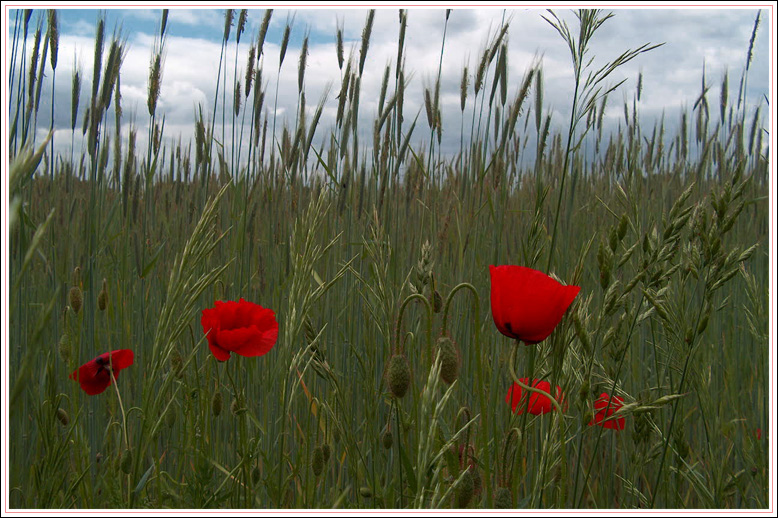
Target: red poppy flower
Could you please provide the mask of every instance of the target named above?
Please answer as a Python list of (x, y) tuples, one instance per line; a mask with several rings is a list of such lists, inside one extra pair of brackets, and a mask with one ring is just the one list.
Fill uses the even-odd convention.
[[(506, 395), (506, 402), (511, 404), (513, 412), (517, 414), (522, 414), (527, 407), (527, 400), (524, 396), (524, 391), (518, 384), (514, 382)], [(550, 398), (531, 391), (529, 399), (529, 413), (536, 415), (541, 415), (550, 412), (554, 409)], [(549, 381), (534, 379), (531, 386), (544, 392), (550, 396), (551, 390)], [(558, 385), (556, 388), (556, 401), (562, 404), (564, 411), (567, 406), (561, 389)], [(529, 385), (529, 378), (519, 378), (524, 385)]]
[(278, 324), (276, 320), (274, 311), (247, 301), (242, 298), (238, 302), (232, 301), (215, 301), (215, 308), (209, 308), (202, 311), (201, 323), (204, 331), (207, 335), (210, 349), (218, 361), (227, 361), (233, 353), (246, 357), (261, 356), (269, 352), (276, 343), (278, 335)]
[(113, 372), (114, 377), (118, 379), (120, 370), (128, 367), (134, 363), (134, 354), (132, 350), (128, 349), (122, 349), (105, 353), (84, 364), (71, 374), (68, 378), (78, 381), (82, 389), (89, 395), (96, 395), (101, 393), (111, 384), (111, 369)]
[[(615, 394), (612, 399), (607, 393), (602, 393), (598, 399), (594, 402), (594, 409), (598, 411), (595, 415), (593, 420), (589, 424), (590, 426), (597, 424), (609, 429), (623, 430), (625, 426), (625, 418), (621, 418), (605, 420), (619, 410), (623, 405), (623, 399)], [(610, 407), (608, 404), (610, 399)]]
[(531, 344), (539, 343), (548, 337), (561, 320), (564, 313), (580, 291), (580, 287), (563, 285), (540, 271), (520, 266), (504, 265), (502, 266), (490, 266), (491, 284), (491, 304), (493, 319), (499, 331), (506, 336)]

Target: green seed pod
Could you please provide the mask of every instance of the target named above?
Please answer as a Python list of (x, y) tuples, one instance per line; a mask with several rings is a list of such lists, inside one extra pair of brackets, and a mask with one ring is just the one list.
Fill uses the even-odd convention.
[(331, 450), (329, 444), (324, 443), (321, 447), (323, 456), (324, 463), (326, 464), (327, 463), (329, 459), (331, 454)]
[(255, 485), (259, 483), (261, 475), (260, 470), (258, 466), (254, 466), (251, 473), (251, 480), (253, 485)]
[(494, 504), (495, 508), (500, 509), (508, 509), (513, 508), (512, 500), (510, 490), (505, 487), (499, 487), (496, 491), (494, 497)]
[(371, 490), (367, 487), (360, 487), (359, 491), (360, 495), (364, 498), (371, 498), (373, 495)]
[(391, 449), (393, 445), (393, 435), (391, 431), (387, 429), (388, 430), (385, 430), (381, 437), (381, 441), (384, 448), (385, 449)]
[(128, 474), (131, 472), (132, 462), (132, 455), (130, 450), (126, 449), (122, 455), (121, 459), (120, 468), (123, 473)]
[(69, 303), (75, 313), (79, 312), (82, 306), (83, 300), (83, 294), (81, 290), (78, 286), (74, 286), (70, 288), (69, 297)]
[(441, 294), (436, 290), (434, 290), (433, 293), (433, 301), (432, 299), (433, 305), (433, 310), (435, 313), (439, 313), (442, 309), (443, 305), (443, 300)]
[(67, 412), (63, 409), (62, 408), (58, 408), (56, 413), (57, 417), (57, 418), (64, 427), (68, 426), (69, 422), (69, 416)]
[(396, 354), (391, 358), (387, 372), (388, 383), (391, 391), (394, 396), (399, 399), (405, 395), (410, 384), (411, 373), (410, 366), (406, 357), (400, 354)]
[(456, 508), (466, 508), (473, 497), (474, 491), (474, 482), (471, 470), (467, 469), (459, 480), (455, 490)]
[(70, 362), (72, 350), (69, 336), (67, 332), (62, 334), (62, 335), (60, 340), (58, 344), (58, 351), (63, 362), (67, 364)]
[(98, 295), (98, 307), (100, 311), (104, 311), (106, 309), (108, 301), (107, 283), (106, 279), (103, 279), (102, 286), (101, 290)]
[(317, 477), (321, 475), (323, 471), (324, 467), (324, 456), (321, 447), (316, 447), (313, 451), (311, 462), (311, 468), (315, 476)]
[(222, 411), (223, 405), (223, 399), (221, 391), (217, 391), (212, 398), (212, 413), (214, 417), (218, 417)]
[(439, 338), (437, 343), (438, 347), (438, 354), (440, 358), (441, 365), (440, 374), (441, 379), (450, 385), (452, 383), (457, 379), (459, 366), (458, 363), (458, 355), (455, 347), (450, 338), (444, 336)]

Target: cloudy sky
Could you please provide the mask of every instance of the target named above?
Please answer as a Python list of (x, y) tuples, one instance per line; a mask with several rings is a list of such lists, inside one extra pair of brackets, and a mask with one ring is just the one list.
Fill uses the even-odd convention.
[[(714, 121), (724, 74), (729, 73), (730, 99), (734, 99), (745, 66), (748, 47), (759, 5), (745, 8), (668, 8), (610, 9), (615, 15), (595, 33), (590, 54), (597, 69), (628, 49), (635, 49), (646, 43), (665, 45), (638, 57), (614, 73), (610, 84), (626, 79), (626, 83), (610, 96), (605, 118), (614, 125), (623, 120), (623, 102), (632, 103), (640, 71), (644, 75), (640, 105), (641, 121), (651, 125), (664, 114), (669, 127), (677, 123), (682, 107), (690, 111), (701, 90), (704, 69)], [(421, 110), (418, 135), (428, 137), (422, 89), (435, 84), (445, 26), (446, 34), (441, 79), (444, 150), (458, 151), (460, 122), (460, 83), (465, 65), (473, 74), (483, 50), (503, 21), (508, 22), (508, 98), (513, 97), (532, 61), (539, 60), (544, 70), (544, 109), (551, 110), (554, 128), (563, 128), (568, 122), (574, 85), (569, 50), (558, 34), (543, 18), (544, 9), (509, 6), (478, 8), (456, 6), (445, 25), (445, 9), (416, 8), (410, 5), (406, 38), (406, 77), (411, 77), (403, 110), (407, 122)], [(192, 137), (195, 108), (201, 104), (206, 113), (212, 113), (224, 23), (224, 9), (179, 9), (173, 4), (154, 9), (134, 9), (106, 4), (106, 36), (116, 33), (127, 42), (127, 52), (121, 72), (121, 90), (125, 124), (134, 118), (141, 147), (149, 118), (146, 106), (149, 66), (163, 8), (170, 7), (158, 112), (166, 114), (165, 136), (186, 141)], [(264, 48), (263, 81), (267, 91), (265, 107), (271, 110), (278, 77), (278, 117), (293, 116), (297, 102), (298, 59), (303, 36), (310, 35), (305, 87), (309, 118), (328, 85), (332, 85), (315, 143), (320, 143), (335, 116), (340, 78), (335, 46), (336, 27), (343, 27), (347, 55), (352, 47), (357, 60), (367, 9), (274, 9)], [(75, 65), (82, 72), (81, 113), (89, 96), (97, 10), (58, 9), (60, 38), (56, 73), (55, 116), (58, 148), (70, 150), (71, 76)], [(378, 107), (378, 95), (385, 66), (396, 61), (399, 25), (397, 5), (388, 9), (376, 4), (377, 10), (361, 87), (361, 127), (367, 136)], [(760, 103), (764, 114), (771, 94), (770, 69), (774, 10), (763, 9), (753, 51), (753, 60), (749, 69), (747, 98), (750, 103)], [(249, 45), (256, 40), (265, 10), (249, 8), (247, 25), (236, 52), (239, 78), (245, 69)], [(38, 126), (48, 128), (52, 70), (46, 69)], [(4, 4), (7, 43), (12, 43), (18, 7), (36, 7), (24, 4)], [(235, 30), (233, 26), (227, 53), (227, 85), (232, 85), (236, 53)], [(286, 23), (292, 26), (289, 47), (279, 76), (279, 48)], [(45, 10), (34, 10), (27, 49), (29, 54), (33, 30), (39, 22), (46, 28)], [(555, 10), (576, 31), (576, 19), (566, 7)], [(471, 85), (465, 116), (469, 120), (473, 110)], [(10, 68), (10, 53), (6, 44), (4, 75)], [(226, 103), (232, 107), (230, 86)], [(221, 121), (221, 103), (216, 114)]]

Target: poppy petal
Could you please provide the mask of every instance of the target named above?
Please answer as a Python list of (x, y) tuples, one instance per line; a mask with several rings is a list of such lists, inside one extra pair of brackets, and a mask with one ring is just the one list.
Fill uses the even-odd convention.
[(527, 344), (533, 344), (545, 340), (559, 323), (567, 309), (580, 291), (580, 287), (563, 285), (542, 272), (526, 267), (510, 265), (492, 266), (490, 267), (491, 285), (491, 302), (493, 319), (498, 330), (506, 336), (523, 341)]
[(216, 301), (214, 307), (202, 310), (201, 325), (208, 338), (210, 350), (219, 361), (226, 361), (232, 353), (248, 357), (261, 356), (269, 352), (274, 346), (278, 338), (278, 324), (276, 320), (274, 311), (240, 298), (239, 301)]
[(231, 356), (230, 352), (222, 348), (215, 344), (215, 341), (209, 340), (209, 347), (212, 353), (217, 360), (222, 362), (228, 360)]

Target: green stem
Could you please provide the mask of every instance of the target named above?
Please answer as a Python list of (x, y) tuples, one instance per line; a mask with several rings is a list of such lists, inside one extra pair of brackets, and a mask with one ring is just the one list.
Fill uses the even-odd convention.
[(396, 352), (400, 352), (401, 340), (400, 340), (402, 325), (402, 321), (406, 307), (414, 300), (420, 300), (425, 306), (427, 310), (427, 344), (429, 349), (431, 343), (432, 315), (432, 309), (426, 297), (419, 293), (415, 293), (408, 296), (403, 302), (400, 307), (397, 321), (396, 338)]

